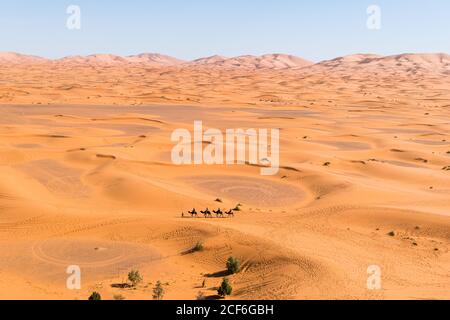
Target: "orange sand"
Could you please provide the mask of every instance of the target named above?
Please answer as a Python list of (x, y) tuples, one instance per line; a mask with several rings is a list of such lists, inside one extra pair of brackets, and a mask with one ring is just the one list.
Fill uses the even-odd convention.
[[(287, 56), (246, 57), (227, 59), (216, 57), (189, 63), (165, 57), (143, 56), (121, 60), (113, 56), (78, 57), (54, 61), (3, 53), (0, 57), (0, 225), (0, 299), (86, 299), (92, 291), (99, 291), (105, 300), (119, 294), (128, 299), (152, 299), (152, 288), (158, 279), (165, 284), (166, 299), (195, 299), (198, 293), (213, 297), (221, 280), (228, 256), (235, 256), (243, 262), (243, 272), (230, 278), (234, 288), (232, 299), (450, 299), (450, 171), (442, 170), (450, 164), (450, 60), (448, 55), (405, 55), (390, 57), (355, 55), (313, 65)], [(281, 170), (277, 176), (263, 177), (255, 166), (173, 166), (170, 160), (171, 132), (177, 128), (191, 129), (194, 120), (202, 120), (205, 126), (217, 128), (281, 128)], [(244, 205), (234, 219), (180, 218), (190, 208), (233, 208), (238, 202)], [(78, 264), (82, 269), (82, 290), (66, 290), (66, 267)], [(140, 269), (145, 281), (135, 290), (117, 288), (131, 269)], [(367, 290), (368, 266), (379, 265), (382, 270), (382, 290)], [(199, 241), (204, 244), (204, 252), (187, 253)]]

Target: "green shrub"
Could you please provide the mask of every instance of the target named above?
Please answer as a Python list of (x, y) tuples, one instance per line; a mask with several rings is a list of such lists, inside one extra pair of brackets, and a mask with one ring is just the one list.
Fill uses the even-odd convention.
[(201, 242), (197, 242), (195, 246), (193, 247), (192, 252), (200, 252), (204, 250), (204, 247), (202, 243)]
[(230, 257), (227, 261), (226, 266), (227, 270), (232, 274), (235, 274), (239, 272), (240, 270), (240, 261), (237, 259), (233, 257)]
[(134, 286), (138, 285), (143, 279), (138, 270), (132, 270), (128, 275), (128, 279), (132, 284)]
[(229, 280), (228, 278), (224, 278), (221, 285), (218, 290), (218, 295), (222, 297), (225, 297), (231, 295), (232, 291), (232, 287), (229, 282)]
[(158, 281), (153, 289), (153, 299), (156, 300), (162, 300), (164, 296), (165, 292), (164, 288), (163, 287), (161, 282), (159, 281)]
[(101, 295), (97, 292), (93, 292), (89, 298), (89, 300), (94, 301), (98, 301), (102, 300)]

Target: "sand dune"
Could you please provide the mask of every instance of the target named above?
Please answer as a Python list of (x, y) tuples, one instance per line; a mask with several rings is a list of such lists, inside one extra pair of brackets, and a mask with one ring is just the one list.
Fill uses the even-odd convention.
[(183, 61), (177, 59), (169, 56), (157, 54), (150, 54), (142, 54), (124, 57), (115, 55), (107, 54), (100, 54), (90, 55), (85, 57), (81, 56), (75, 56), (67, 57), (57, 60), (51, 62), (63, 65), (69, 64), (82, 65), (97, 65), (104, 66), (132, 64), (144, 65), (148, 67), (152, 67), (173, 66), (182, 63)]
[(351, 70), (365, 74), (374, 73), (374, 74), (381, 73), (385, 76), (395, 74), (412, 75), (435, 74), (439, 75), (441, 74), (448, 75), (450, 71), (450, 55), (441, 53), (442, 54), (403, 54), (383, 57), (375, 55), (352, 55), (322, 62), (316, 66), (336, 71), (340, 70), (347, 73)]
[(5, 64), (26, 64), (33, 63), (48, 62), (48, 60), (40, 57), (29, 55), (25, 55), (13, 52), (1, 52), (0, 55), (0, 63)]
[(70, 56), (59, 59), (48, 59), (34, 56), (8, 52), (0, 53), (0, 64), (46, 63), (63, 67), (70, 65), (87, 66), (123, 66), (128, 64), (149, 67), (168, 67), (172, 66), (191, 67), (197, 67), (201, 66), (225, 68), (262, 69), (280, 69), (299, 68), (311, 65), (314, 63), (295, 56), (283, 54), (268, 54), (260, 56), (255, 56), (249, 55), (230, 58), (217, 55), (205, 58), (201, 58), (191, 61), (185, 61), (165, 55), (154, 53), (144, 53), (136, 55), (126, 56), (122, 56), (110, 54), (96, 54), (85, 56)]
[[(0, 69), (5, 79), (0, 85), (0, 102), (18, 104), (51, 104), (140, 105), (152, 103), (176, 105), (215, 105), (311, 107), (320, 104), (331, 106), (339, 105), (349, 98), (354, 107), (349, 113), (357, 114), (359, 105), (368, 105), (373, 109), (380, 108), (379, 103), (386, 102), (395, 107), (414, 99), (421, 106), (444, 105), (448, 98), (447, 80), (450, 75), (450, 66), (445, 54), (408, 55), (381, 57), (370, 55), (353, 55), (311, 65), (300, 63), (292, 65), (290, 61), (297, 59), (289, 56), (271, 55), (265, 58), (248, 56), (229, 59), (217, 56), (188, 63), (182, 63), (171, 58), (152, 55), (130, 58), (107, 55), (69, 58), (58, 61), (43, 62), (31, 64), (16, 64), (0, 63)], [(426, 98), (417, 90), (426, 91)], [(46, 82), (39, 81), (44, 73)], [(130, 59), (136, 61), (145, 61), (131, 64)]]
[[(230, 277), (234, 290), (233, 299), (448, 299), (450, 260), (450, 176), (450, 84), (447, 54), (382, 56), (354, 55), (312, 65), (287, 55), (227, 58), (217, 56), (189, 63), (158, 55), (73, 57), (53, 62), (4, 53), (0, 57), (0, 217), (0, 299), (85, 299), (95, 290), (108, 300), (119, 294), (128, 299), (150, 299), (157, 279), (165, 283), (166, 299), (195, 299), (200, 291), (206, 298), (214, 298), (225, 271), (225, 261), (232, 255), (242, 261), (242, 272)], [(207, 128), (280, 128), (280, 172), (275, 176), (260, 176), (260, 167), (247, 164), (239, 166), (173, 166), (170, 157), (172, 131), (178, 128), (192, 129), (194, 120), (202, 120)], [(227, 210), (242, 205), (233, 218), (190, 218), (186, 212), (194, 207)], [(82, 269), (82, 290), (66, 290), (66, 267), (77, 263)], [(379, 265), (382, 272), (382, 290), (367, 290), (368, 266)], [(140, 269), (145, 281), (135, 289), (122, 286), (130, 269)], [(198, 241), (205, 247), (200, 253), (191, 251)]]
[(189, 66), (196, 67), (201, 66), (205, 67), (228, 68), (262, 69), (284, 69), (305, 67), (311, 65), (312, 63), (301, 58), (289, 55), (279, 54), (267, 54), (259, 57), (250, 55), (231, 58), (220, 56), (213, 56), (196, 60), (195, 61), (186, 63), (185, 66)]
[(157, 54), (141, 54), (137, 55), (125, 57), (127, 61), (133, 63), (140, 63), (148, 65), (163, 66), (169, 66), (178, 65), (184, 62), (184, 61), (165, 55)]

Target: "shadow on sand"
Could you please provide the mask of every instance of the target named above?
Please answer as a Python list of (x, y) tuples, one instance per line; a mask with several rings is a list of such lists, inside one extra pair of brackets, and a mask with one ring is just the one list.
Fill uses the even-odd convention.
[(231, 275), (231, 274), (228, 270), (224, 270), (215, 273), (207, 274), (204, 276), (207, 278), (221, 278), (226, 277)]
[(117, 284), (112, 284), (111, 286), (112, 288), (127, 289), (132, 288), (132, 285), (125, 283), (121, 283)]

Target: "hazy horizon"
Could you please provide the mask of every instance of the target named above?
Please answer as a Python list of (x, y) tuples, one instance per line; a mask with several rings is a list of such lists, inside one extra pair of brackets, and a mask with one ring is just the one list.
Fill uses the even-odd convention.
[[(25, 0), (0, 3), (0, 27), (5, 30), (0, 37), (0, 51), (34, 55), (53, 59), (76, 55), (100, 54), (105, 53), (126, 56), (144, 53), (159, 53), (185, 60), (192, 60), (217, 54), (229, 57), (244, 55), (256, 55), (279, 53), (294, 55), (315, 62), (355, 53), (370, 53), (384, 55), (407, 53), (450, 53), (450, 23), (447, 16), (450, 9), (449, 1), (437, 0), (424, 3), (419, 0), (409, 1), (407, 5), (385, 0), (373, 1), (347, 1), (343, 3), (327, 0), (306, 3), (292, 0), (259, 2), (249, 1), (242, 3), (234, 0), (225, 2), (211, 2), (200, 0), (193, 3), (171, 0), (160, 3), (151, 3), (139, 0), (111, 3), (101, 0), (94, 3), (85, 0), (52, 2), (48, 0), (31, 3)], [(81, 8), (81, 30), (67, 30), (66, 23), (69, 16), (67, 9), (72, 4)], [(367, 26), (368, 15), (367, 8), (375, 3), (381, 10), (381, 30), (370, 30)]]
[[(318, 63), (324, 61), (331, 60), (342, 56), (330, 57), (329, 59), (319, 60), (315, 60), (307, 59), (301, 56), (291, 54), (282, 52), (270, 52), (264, 53), (257, 55), (246, 54), (242, 54), (238, 56), (226, 56), (218, 54), (214, 54), (209, 56), (200, 56), (193, 59), (185, 59), (162, 52), (140, 52), (132, 54), (123, 55), (114, 53), (106, 52), (96, 52), (85, 54), (77, 54), (65, 56), (57, 57), (51, 57), (39, 55), (24, 53), (26, 52), (4, 51), (0, 51), (0, 54), (5, 53), (9, 53), (18, 54), (26, 56), (34, 56), (45, 59), (53, 61), (66, 58), (79, 56), (83, 57), (99, 55), (110, 55), (122, 57), (126, 57), (137, 56), (143, 54), (149, 54), (162, 55), (170, 57), (175, 58), (182, 61), (190, 62), (201, 59), (216, 56), (222, 56), (225, 58), (235, 58), (249, 55), (253, 56), (274, 55), (280, 54), (281, 55), (287, 55), (305, 59), (306, 60), (314, 63)], [(450, 52), (402, 52), (394, 53), (387, 55), (383, 55), (378, 53), (368, 52), (354, 52), (344, 56), (363, 54), (366, 55), (393, 56), (405, 54), (446, 54), (450, 55)]]
[[(79, 56), (84, 57), (99, 55), (111, 55), (121, 57), (126, 57), (137, 56), (143, 54), (149, 54), (162, 55), (177, 59), (182, 61), (191, 62), (197, 60), (211, 57), (216, 56), (222, 56), (225, 58), (235, 58), (243, 56), (251, 55), (256, 57), (266, 55), (287, 55), (305, 59), (306, 60), (314, 63), (318, 63), (323, 61), (332, 60), (341, 57), (341, 56), (332, 57), (328, 59), (320, 60), (315, 60), (307, 59), (301, 56), (291, 54), (282, 52), (271, 52), (263, 53), (258, 55), (244, 54), (237, 56), (226, 56), (218, 54), (214, 54), (209, 56), (200, 56), (193, 59), (185, 59), (162, 52), (140, 52), (132, 54), (123, 55), (114, 53), (106, 52), (95, 52), (87, 54), (78, 55), (78, 54), (71, 55), (58, 57), (51, 57), (39, 55), (24, 53), (26, 52), (4, 51), (0, 51), (0, 54), (5, 53), (9, 53), (18, 54), (26, 56), (34, 56), (39, 58), (43, 58), (52, 61), (54, 61), (66, 58)], [(383, 55), (378, 53), (368, 52), (354, 52), (344, 56), (363, 54), (366, 55), (378, 55), (383, 57), (386, 56), (393, 56), (405, 54), (446, 54), (450, 55), (450, 53), (446, 52), (400, 52), (387, 55)]]

